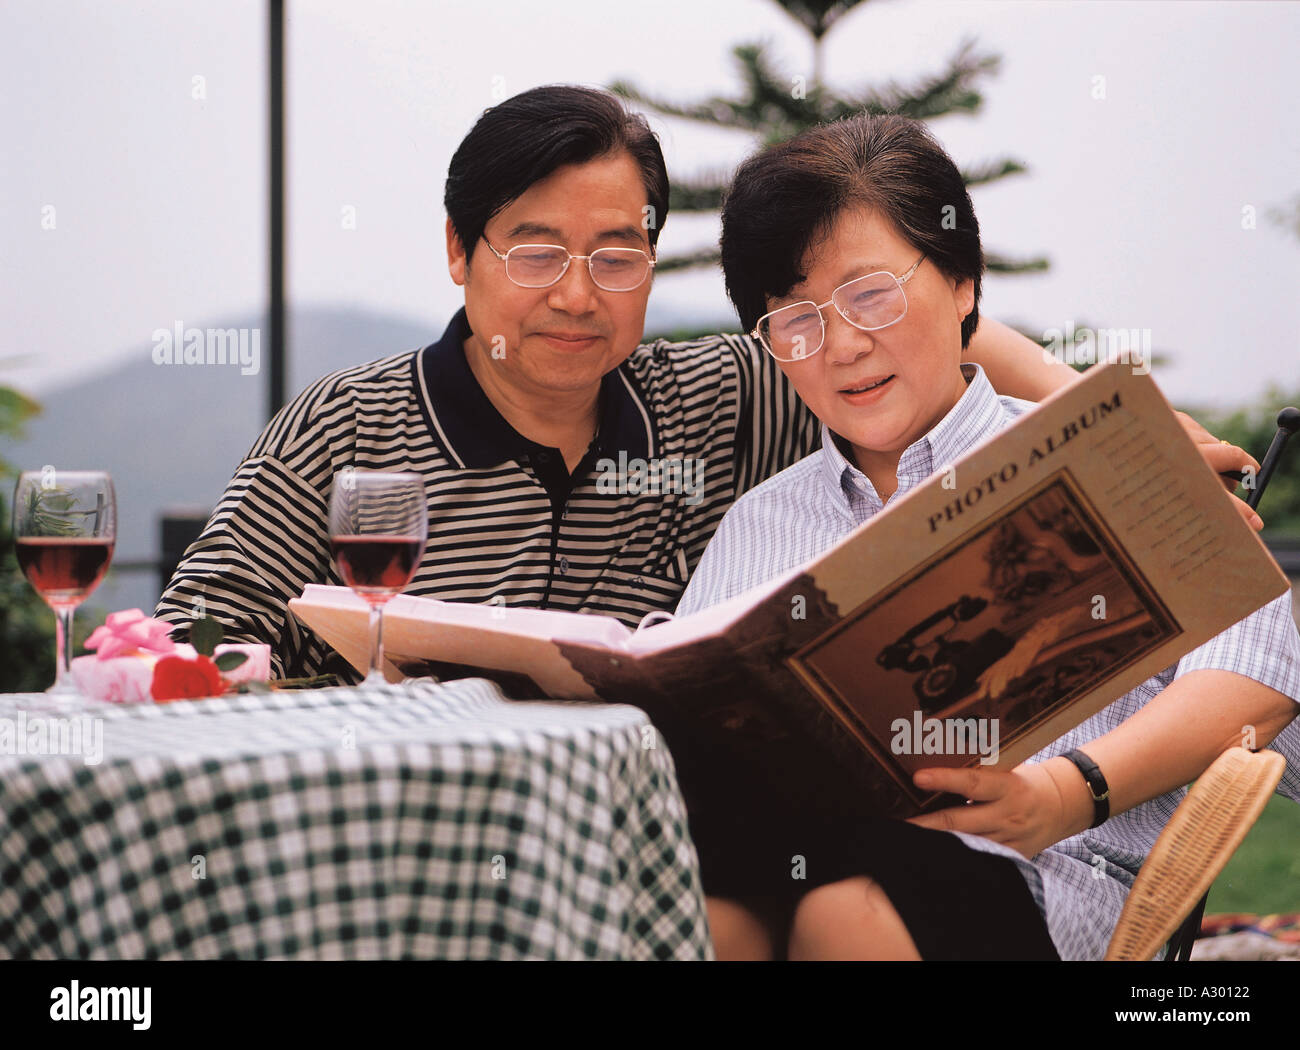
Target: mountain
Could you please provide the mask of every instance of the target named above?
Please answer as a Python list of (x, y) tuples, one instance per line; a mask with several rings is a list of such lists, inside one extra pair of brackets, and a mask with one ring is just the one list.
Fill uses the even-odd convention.
[[(107, 372), (41, 394), (42, 413), (27, 424), (25, 438), (6, 451), (6, 458), (28, 470), (48, 464), (67, 469), (106, 469), (113, 475), (118, 501), (118, 539), (114, 562), (155, 560), (161, 551), (160, 520), (164, 511), (185, 508), (208, 514), (268, 418), (266, 392), (269, 357), (266, 345), (260, 347), (258, 374), (243, 375), (240, 364), (155, 364), (153, 342), (126, 356), (123, 363)], [(430, 343), (441, 333), (441, 328), (358, 310), (308, 309), (291, 312), (289, 323), (291, 348), (286, 385), (291, 397), (324, 373)], [(161, 588), (156, 571), (113, 571), (91, 598), (89, 605), (108, 611), (138, 606), (150, 614)], [(211, 322), (213, 328), (253, 329), (265, 324), (262, 315)]]

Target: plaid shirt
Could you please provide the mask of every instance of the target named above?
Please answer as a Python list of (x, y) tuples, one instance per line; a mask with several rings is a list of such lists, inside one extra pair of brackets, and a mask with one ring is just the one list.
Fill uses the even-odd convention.
[[(741, 497), (722, 521), (679, 605), (678, 614), (693, 612), (727, 599), (811, 560), (885, 507), (870, 480), (845, 458), (829, 430), (823, 426), (821, 449)], [(1159, 833), (1185, 795), (1181, 787), (1118, 814), (1099, 827), (1056, 843), (1032, 859), (981, 836), (956, 832), (969, 847), (1008, 857), (1017, 864), (1046, 920), (1051, 937), (1063, 959), (1102, 959), (1134, 878)], [(1138, 686), (1028, 760), (1037, 763), (1084, 745), (1115, 728), (1177, 678), (1199, 669), (1220, 669), (1245, 675), (1300, 702), (1300, 641), (1287, 592)], [(964, 364), (969, 387), (957, 404), (930, 432), (903, 451), (897, 471), (897, 499), (1033, 407), (1033, 403), (997, 395), (978, 365)], [(1300, 802), (1300, 720), (1294, 720), (1269, 746), (1285, 754), (1289, 765), (1278, 792)]]

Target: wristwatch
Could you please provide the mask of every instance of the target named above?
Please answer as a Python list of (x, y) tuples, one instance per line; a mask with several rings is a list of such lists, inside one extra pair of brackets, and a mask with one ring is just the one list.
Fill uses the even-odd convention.
[(1097, 765), (1082, 751), (1075, 749), (1062, 755), (1077, 767), (1084, 778), (1092, 796), (1094, 807), (1094, 820), (1090, 827), (1095, 829), (1109, 818), (1109, 789), (1106, 779)]

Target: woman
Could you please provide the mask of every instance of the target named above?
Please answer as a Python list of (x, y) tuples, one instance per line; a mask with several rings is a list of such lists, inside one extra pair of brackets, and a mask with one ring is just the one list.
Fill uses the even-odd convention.
[[(691, 813), (719, 958), (1101, 958), (1140, 862), (1189, 783), (1250, 725), (1262, 747), (1294, 717), (1300, 697), (1300, 643), (1286, 594), (1164, 670), (1011, 772), (934, 769), (916, 773), (917, 786), (965, 795), (971, 802), (906, 822), (799, 815), (774, 824), (777, 798), (739, 797), (729, 813)], [(743, 496), (724, 517), (678, 608), (683, 614), (714, 604), (810, 559), (928, 476), (1033, 406), (995, 393), (978, 365), (961, 360), (977, 321), (983, 259), (976, 219), (958, 170), (922, 125), (904, 118), (863, 116), (815, 129), (753, 157), (740, 168), (723, 210), (723, 265), (729, 293), (746, 328), (752, 328), (822, 423), (822, 449)], [(1093, 801), (1104, 781), (1109, 805)]]

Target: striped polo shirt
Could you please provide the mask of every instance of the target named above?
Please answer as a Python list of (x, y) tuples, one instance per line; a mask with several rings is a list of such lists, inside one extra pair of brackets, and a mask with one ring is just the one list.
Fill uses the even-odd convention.
[(330, 557), (327, 515), (333, 476), (342, 469), (412, 471), (426, 479), (430, 538), (408, 593), (449, 600), (608, 614), (633, 627), (650, 611), (672, 610), (723, 515), (740, 494), (807, 455), (817, 444), (818, 424), (770, 356), (746, 336), (718, 335), (676, 344), (661, 340), (640, 346), (601, 381), (596, 438), (571, 476), (558, 449), (538, 445), (517, 432), (494, 407), (471, 373), (462, 345), (471, 332), (462, 308), (437, 343), (326, 375), (307, 388), (272, 419), (237, 470), (199, 539), (190, 547), (158, 604), (155, 616), (180, 626), (205, 613), (224, 623), (228, 640), (271, 644), (273, 676), (300, 676), (341, 669), (330, 648), (296, 620), (286, 606), (309, 583), (343, 584)]

